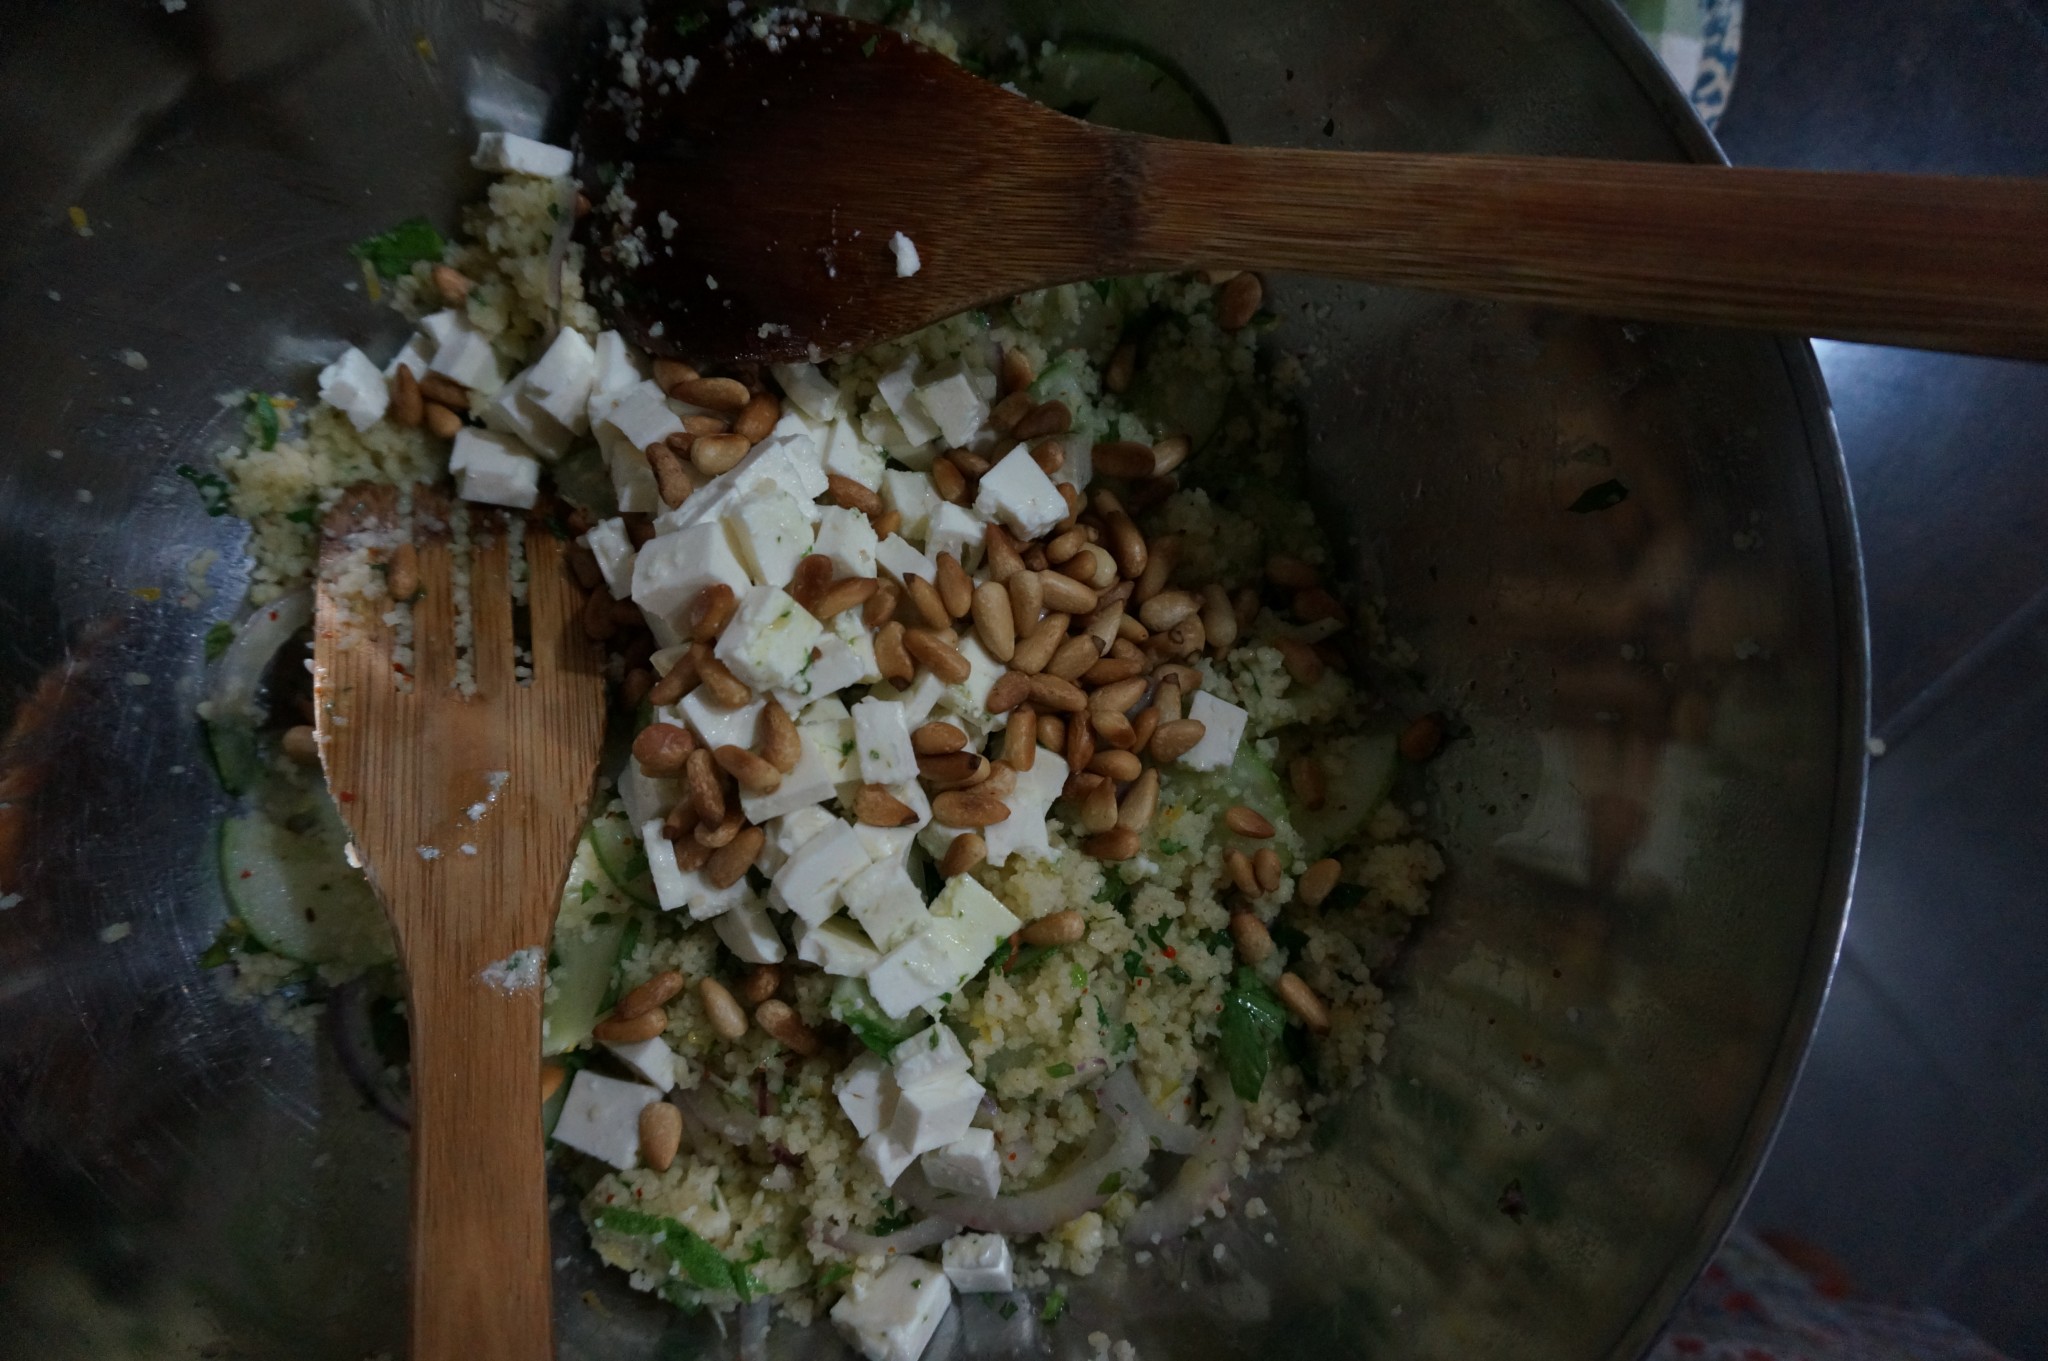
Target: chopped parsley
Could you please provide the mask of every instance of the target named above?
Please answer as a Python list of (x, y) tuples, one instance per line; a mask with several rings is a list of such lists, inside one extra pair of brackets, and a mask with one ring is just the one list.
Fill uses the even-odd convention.
[(1057, 1079), (1071, 1077), (1076, 1071), (1074, 1064), (1063, 1062), (1047, 1066), (1045, 1070), (1048, 1076)]
[(1108, 1196), (1113, 1195), (1121, 1188), (1122, 1176), (1121, 1172), (1112, 1172), (1105, 1177), (1096, 1189), (1098, 1195)]
[(832, 1264), (819, 1274), (815, 1283), (821, 1287), (829, 1286), (851, 1275), (854, 1269), (850, 1264), (842, 1262)]
[(235, 637), (235, 628), (223, 620), (211, 626), (204, 636), (204, 653), (206, 661), (210, 663), (217, 660), (231, 645)]
[(1283, 920), (1274, 923), (1268, 932), (1276, 945), (1287, 951), (1290, 957), (1297, 959), (1304, 955), (1307, 949), (1308, 939), (1305, 933), (1299, 928)]
[(1171, 965), (1166, 971), (1167, 977), (1176, 984), (1186, 985), (1192, 983), (1192, 978), (1185, 969), (1178, 965)]
[(438, 231), (424, 217), (416, 217), (400, 223), (388, 231), (364, 239), (349, 247), (349, 254), (367, 263), (383, 278), (395, 279), (410, 271), (413, 265), (422, 261), (439, 261), (446, 245)]
[(1249, 967), (1238, 968), (1231, 989), (1225, 994), (1219, 1026), (1221, 1048), (1234, 1092), (1245, 1101), (1256, 1100), (1270, 1069), (1273, 1046), (1285, 1029), (1286, 1014), (1283, 1004)]
[(579, 887), (579, 902), (587, 902), (600, 891), (594, 881), (586, 880)]
[(273, 450), (281, 433), (280, 419), (275, 403), (271, 397), (261, 392), (249, 391), (245, 399), (249, 414), (248, 420), (262, 450)]
[(1003, 1319), (1008, 1320), (1014, 1317), (1018, 1311), (1018, 1307), (1015, 1301), (1006, 1301), (997, 1311)]
[(226, 480), (217, 473), (205, 472), (185, 463), (180, 463), (173, 469), (176, 475), (192, 484), (199, 493), (205, 513), (210, 517), (218, 517), (228, 513), (230, 506), (230, 488)]
[(1567, 509), (1574, 513), (1593, 513), (1614, 507), (1627, 499), (1629, 492), (1626, 486), (1617, 479), (1610, 479), (1587, 489), (1578, 496)]
[(1094, 896), (1094, 901), (1109, 904), (1120, 911), (1128, 907), (1134, 892), (1113, 866), (1103, 870), (1103, 885)]
[(1085, 991), (1087, 986), (1087, 974), (1085, 969), (1077, 963), (1070, 966), (1070, 980), (1076, 989)]
[(1128, 978), (1134, 979), (1149, 976), (1150, 970), (1144, 965), (1142, 955), (1136, 950), (1128, 950), (1123, 957), (1123, 970)]
[(214, 940), (198, 959), (199, 967), (209, 969), (226, 963), (237, 954), (251, 954), (268, 953), (267, 948), (251, 933), (242, 918), (230, 916), (222, 925)]
[(1065, 1312), (1067, 1300), (1063, 1290), (1055, 1289), (1048, 1296), (1039, 1316), (1041, 1322), (1048, 1325), (1056, 1323)]
[(870, 36), (861, 45), (861, 52), (864, 57), (872, 57), (877, 47), (877, 36)]
[(292, 522), (310, 526), (316, 522), (319, 513), (317, 505), (309, 505), (286, 513), (285, 519)]
[(875, 1236), (886, 1236), (906, 1228), (916, 1221), (908, 1209), (901, 1206), (890, 1196), (884, 1200), (885, 1214), (875, 1222), (872, 1232)]
[(733, 1263), (680, 1221), (631, 1209), (609, 1207), (597, 1215), (598, 1228), (627, 1235), (649, 1237), (693, 1284), (707, 1291), (736, 1294), (744, 1302), (750, 1302), (762, 1286), (744, 1266)]
[(1170, 856), (1180, 854), (1186, 850), (1185, 844), (1175, 839), (1167, 838), (1159, 841), (1158, 848), (1162, 854)]

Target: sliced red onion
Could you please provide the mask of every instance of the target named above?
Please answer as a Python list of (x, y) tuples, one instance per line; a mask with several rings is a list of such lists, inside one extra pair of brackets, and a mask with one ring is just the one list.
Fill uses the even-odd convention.
[(947, 1219), (927, 1218), (890, 1234), (878, 1236), (851, 1229), (835, 1230), (825, 1234), (825, 1241), (835, 1248), (856, 1255), (882, 1254), (897, 1255), (913, 1253), (941, 1244), (959, 1233), (962, 1226)]
[(1098, 1088), (1098, 1099), (1107, 1111), (1112, 1106), (1124, 1115), (1137, 1121), (1157, 1147), (1167, 1152), (1184, 1155), (1193, 1153), (1201, 1141), (1201, 1131), (1191, 1126), (1175, 1123), (1157, 1109), (1143, 1093), (1132, 1066), (1126, 1065), (1110, 1075)]
[(727, 1102), (701, 1084), (688, 1090), (678, 1088), (670, 1094), (670, 1100), (693, 1122), (735, 1145), (744, 1146), (752, 1142), (758, 1133), (760, 1123), (758, 1117)]
[(303, 588), (257, 608), (239, 627), (233, 640), (214, 665), (207, 717), (215, 722), (260, 724), (267, 715), (257, 700), (256, 695), (276, 656), (311, 620), (314, 607), (310, 588)]
[(991, 1197), (967, 1197), (940, 1192), (926, 1180), (921, 1168), (913, 1166), (898, 1181), (892, 1191), (898, 1199), (930, 1216), (970, 1229), (1016, 1235), (1044, 1234), (1105, 1203), (1114, 1190), (1104, 1188), (1110, 1177), (1142, 1167), (1150, 1153), (1150, 1140), (1141, 1123), (1112, 1110), (1077, 1164), (1055, 1182), (1023, 1194)]
[(1159, 1196), (1143, 1204), (1123, 1230), (1126, 1244), (1153, 1244), (1185, 1232), (1228, 1185), (1243, 1138), (1246, 1117), (1241, 1103), (1227, 1082), (1213, 1082), (1210, 1089), (1218, 1094), (1219, 1111), (1214, 1122), (1200, 1133), (1200, 1140), (1171, 1183)]

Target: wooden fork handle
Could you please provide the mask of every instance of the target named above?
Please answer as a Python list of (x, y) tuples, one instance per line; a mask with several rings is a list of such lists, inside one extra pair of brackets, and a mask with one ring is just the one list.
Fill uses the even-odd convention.
[(1132, 138), (1125, 152), (1136, 179), (1135, 268), (1172, 269), (1201, 264), (1309, 272), (1648, 320), (1758, 328), (1849, 340), (2043, 359), (2048, 348), (2048, 180), (1912, 176), (1494, 156), (1435, 156), (1258, 149)]
[(553, 1355), (544, 1151), (539, 1116), (540, 989), (533, 986), (509, 993), (465, 976), (411, 981), (410, 1003), (413, 1118), (412, 1361), (548, 1361)]

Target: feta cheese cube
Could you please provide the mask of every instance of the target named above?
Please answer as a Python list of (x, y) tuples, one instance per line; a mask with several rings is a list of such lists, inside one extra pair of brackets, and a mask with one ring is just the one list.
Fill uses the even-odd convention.
[(636, 830), (649, 819), (660, 820), (680, 797), (680, 782), (675, 779), (651, 777), (642, 772), (636, 761), (627, 761), (618, 779), (618, 791), (630, 822)]
[(967, 875), (954, 877), (929, 908), (932, 920), (882, 958), (868, 976), (869, 988), (887, 1015), (896, 1020), (943, 994), (955, 991), (978, 971), (999, 942), (1021, 928), (1021, 922), (990, 893)]
[(606, 466), (611, 478), (619, 510), (623, 513), (660, 514), (664, 509), (652, 468), (642, 452), (615, 438), (603, 452)]
[(972, 571), (978, 563), (985, 538), (986, 522), (965, 507), (942, 502), (932, 515), (925, 541), (925, 550), (935, 561), (941, 553), (952, 553), (962, 566)]
[(718, 640), (714, 653), (742, 682), (759, 691), (789, 686), (810, 660), (812, 650), (823, 631), (819, 622), (776, 585), (759, 585), (744, 591), (734, 616)]
[(942, 1022), (938, 1022), (896, 1045), (887, 1056), (899, 1087), (908, 1088), (943, 1077), (970, 1073), (970, 1059), (954, 1032)]
[(607, 330), (599, 334), (593, 348), (594, 363), (592, 393), (617, 393), (635, 385), (647, 378), (649, 366), (646, 359), (615, 330)]
[(665, 1093), (674, 1088), (674, 1069), (676, 1055), (659, 1035), (640, 1042), (625, 1044), (606, 1043), (606, 1047), (631, 1069), (649, 1082), (660, 1092)]
[(541, 358), (520, 377), (531, 401), (571, 434), (580, 435), (588, 431), (588, 403), (598, 372), (597, 352), (574, 328), (564, 326)]
[(502, 369), (490, 339), (465, 323), (463, 328), (453, 331), (437, 349), (430, 365), (430, 372), (440, 374), (480, 395), (487, 395), (496, 391), (503, 381)]
[(931, 905), (935, 928), (950, 922), (971, 950), (971, 963), (977, 966), (984, 961), (999, 942), (1021, 929), (1022, 923), (991, 893), (972, 877), (962, 875), (952, 878)]
[(792, 579), (798, 562), (811, 551), (813, 536), (809, 518), (794, 497), (773, 482), (761, 482), (747, 490), (727, 512), (723, 520), (740, 559), (756, 583), (767, 586), (785, 587)]
[(523, 374), (514, 378), (489, 399), (478, 414), (486, 426), (517, 439), (536, 455), (551, 460), (559, 458), (574, 443), (574, 435), (564, 426), (534, 401)]
[(662, 388), (652, 380), (644, 380), (607, 397), (603, 402), (592, 402), (589, 414), (593, 426), (601, 435), (607, 430), (637, 451), (645, 451), (650, 445), (665, 441), (669, 436), (683, 431), (682, 421), (671, 407)]
[(761, 898), (750, 894), (714, 920), (714, 928), (719, 937), (741, 961), (757, 964), (779, 963), (787, 956), (786, 948)]
[(821, 767), (835, 788), (858, 778), (858, 767), (855, 755), (855, 740), (850, 717), (843, 719), (830, 719), (799, 724), (799, 733), (808, 751), (815, 750)]
[(319, 397), (322, 401), (342, 412), (357, 431), (365, 431), (382, 419), (389, 404), (389, 393), (384, 373), (359, 349), (351, 345), (334, 361), (322, 369), (318, 376)]
[(423, 315), (416, 324), (417, 332), (431, 342), (430, 348), (437, 348), (448, 343), (456, 334), (475, 330), (464, 308), (447, 308)]
[(769, 889), (771, 903), (784, 910), (793, 912), (813, 927), (819, 925), (838, 908), (840, 888), (871, 863), (865, 849), (849, 824), (835, 818), (834, 824), (795, 850), (773, 880)]
[(395, 380), (400, 367), (410, 369), (415, 381), (430, 373), (432, 352), (436, 345), (429, 338), (416, 334), (408, 337), (404, 345), (383, 368), (382, 375), (389, 382)]
[[(845, 611), (827, 625), (839, 639), (845, 643), (860, 668), (858, 678), (847, 684), (871, 684), (881, 679), (874, 649), (874, 635), (868, 631), (859, 612)], [(822, 687), (813, 686), (823, 694)]]
[[(992, 1131), (984, 1128), (971, 1128), (958, 1139), (922, 1155), (922, 1165), (927, 1179), (935, 1189), (973, 1197), (994, 1197), (1000, 1191), (1000, 1164)], [(1006, 1268), (1001, 1274), (1003, 1284), (972, 1287), (979, 1289), (1009, 1289), (1008, 1272)], [(948, 1252), (948, 1274), (960, 1288), (966, 1289), (954, 1272)], [(1007, 1260), (1007, 1246), (1003, 1245), (1004, 1256)], [(1003, 1244), (1003, 1239), (996, 1237), (997, 1244)]]
[(931, 517), (942, 503), (931, 479), (926, 473), (912, 470), (889, 469), (884, 472), (880, 489), (886, 506), (901, 515), (900, 533), (909, 539), (923, 542), (927, 536)]
[[(930, 919), (921, 894), (910, 878), (903, 862), (892, 858), (871, 864), (842, 886), (841, 898), (850, 916), (878, 948), (869, 966), (879, 961), (880, 952), (895, 948), (914, 933)], [(871, 854), (875, 846), (864, 833), (872, 829), (855, 827), (866, 851)]]
[(868, 783), (888, 785), (915, 779), (918, 774), (915, 752), (912, 747), (904, 706), (901, 702), (866, 698), (852, 706), (857, 756), (863, 780)]
[(806, 433), (785, 432), (779, 435), (773, 434), (756, 444), (742, 460), (729, 471), (735, 491), (743, 493), (760, 481), (773, 481), (799, 501), (809, 505), (825, 494), (829, 485), (823, 466), (823, 452)]
[(465, 427), (456, 435), (448, 467), (457, 477), (457, 494), (461, 499), (522, 509), (532, 508), (537, 498), (540, 464), (516, 441), (502, 434)]
[(876, 553), (878, 567), (906, 585), (911, 576), (921, 576), (930, 581), (936, 582), (937, 570), (934, 560), (910, 545), (900, 534), (892, 534), (879, 542)]
[(620, 1170), (630, 1170), (637, 1164), (639, 1147), (638, 1123), (641, 1111), (662, 1097), (655, 1087), (609, 1078), (584, 1068), (575, 1074), (552, 1136), (556, 1141), (599, 1159)]
[(912, 1163), (917, 1155), (895, 1140), (889, 1128), (882, 1128), (863, 1140), (861, 1154), (875, 1169), (885, 1186), (891, 1186)]
[(812, 551), (827, 557), (833, 562), (835, 577), (875, 577), (878, 571), (876, 556), (878, 541), (870, 519), (859, 510), (834, 506), (823, 509)]
[(835, 632), (822, 635), (810, 661), (789, 686), (776, 692), (777, 698), (792, 712), (813, 697), (830, 695), (860, 682), (873, 672), (872, 643), (864, 655), (850, 646)]
[(928, 929), (920, 929), (881, 958), (869, 972), (867, 982), (878, 1006), (892, 1019), (900, 1019), (955, 987), (960, 980), (951, 971), (951, 959), (942, 942), (935, 942)]
[(901, 1086), (889, 1132), (892, 1142), (919, 1155), (963, 1137), (980, 1106), (984, 1089), (966, 1074), (946, 1074), (912, 1086)]
[(861, 438), (850, 419), (843, 415), (833, 421), (822, 442), (824, 471), (843, 476), (873, 491), (881, 490), (887, 465), (884, 454)]
[(742, 595), (753, 587), (745, 569), (733, 551), (722, 526), (715, 522), (690, 526), (674, 533), (659, 535), (642, 547), (635, 562), (632, 597), (651, 618), (661, 620), (669, 632), (667, 638), (657, 629), (657, 642), (667, 645), (679, 640), (684, 613), (704, 587), (721, 582)]
[[(992, 1233), (963, 1233), (947, 1241), (942, 1248), (943, 1269), (953, 1287), (963, 1293), (1006, 1293), (1014, 1289), (1013, 1260), (1007, 1240), (1001, 1235)], [(931, 1161), (927, 1158), (928, 1178)]]
[(481, 134), (471, 163), (475, 168), (495, 173), (517, 174), (550, 179), (569, 175), (573, 166), (573, 155), (569, 149), (544, 143), (511, 133), (487, 131)]
[(1067, 516), (1068, 506), (1052, 479), (1043, 471), (1022, 444), (1018, 445), (982, 477), (974, 504), (975, 511), (988, 520), (999, 520), (1020, 539), (1031, 540), (1043, 535)]
[(987, 419), (990, 409), (965, 372), (957, 369), (946, 376), (923, 384), (916, 390), (916, 402), (937, 425), (946, 444), (955, 447), (968, 445), (974, 439)]
[(612, 517), (601, 521), (587, 532), (582, 540), (594, 556), (608, 589), (615, 598), (628, 598), (631, 593), (634, 563), (637, 555), (621, 517)]
[(1248, 718), (1247, 710), (1202, 691), (1198, 691), (1188, 700), (1187, 717), (1204, 723), (1204, 734), (1200, 741), (1181, 757), (1181, 763), (1191, 769), (1204, 771), (1220, 769), (1232, 763)]
[(768, 826), (768, 841), (785, 856), (791, 855), (804, 844), (827, 830), (837, 820), (830, 812), (820, 807), (812, 806), (799, 809), (773, 819)]
[(840, 415), (842, 404), (839, 388), (812, 363), (771, 364), (770, 370), (784, 394), (796, 407), (815, 420), (826, 423)]
[(909, 442), (914, 445), (926, 445), (939, 438), (941, 429), (915, 400), (917, 354), (913, 353), (905, 357), (896, 368), (882, 375), (877, 381), (879, 395)]
[(1003, 719), (987, 713), (986, 704), (989, 692), (1007, 669), (989, 654), (976, 635), (970, 633), (955, 645), (970, 667), (969, 675), (962, 681), (946, 685), (936, 703), (938, 709), (953, 716), (973, 738), (983, 737)]
[(834, 1079), (834, 1091), (840, 1105), (860, 1137), (864, 1139), (886, 1126), (893, 1114), (895, 1085), (887, 1065), (879, 1055), (864, 1051)]
[(732, 884), (722, 889), (714, 887), (702, 869), (683, 874), (686, 888), (689, 914), (693, 921), (703, 921), (721, 918), (754, 898), (753, 891), (743, 876)]
[(684, 909), (689, 903), (691, 888), (689, 877), (680, 869), (673, 845), (663, 833), (662, 818), (650, 818), (641, 825), (641, 837), (658, 903), (665, 910), (671, 911)]
[(795, 770), (785, 775), (780, 786), (772, 792), (758, 795), (741, 792), (742, 812), (748, 820), (757, 824), (823, 803), (834, 796), (837, 782), (832, 777), (832, 770), (816, 744), (805, 737), (803, 754)]
[(874, 406), (861, 415), (859, 422), (860, 435), (870, 444), (880, 446), (890, 456), (910, 468), (921, 471), (928, 469), (938, 453), (934, 444), (916, 444), (906, 434), (894, 416), (884, 406)]
[(1006, 800), (1011, 812), (1007, 819), (982, 829), (989, 863), (1001, 867), (1014, 853), (1028, 860), (1045, 860), (1053, 858), (1046, 818), (1054, 802), (1061, 796), (1070, 769), (1061, 755), (1042, 749), (1035, 756), (1031, 770), (1019, 773), (1011, 794)]
[(796, 920), (793, 934), (799, 959), (816, 965), (827, 974), (842, 977), (863, 977), (880, 957), (880, 952), (858, 926), (843, 917), (834, 916), (815, 926)]

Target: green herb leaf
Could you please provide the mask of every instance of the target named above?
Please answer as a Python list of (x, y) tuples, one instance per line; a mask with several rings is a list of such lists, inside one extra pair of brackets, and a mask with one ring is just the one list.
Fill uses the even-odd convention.
[(1610, 479), (1585, 490), (1568, 508), (1573, 513), (1590, 513), (1612, 508), (1627, 499), (1629, 492), (1625, 485), (1616, 479)]
[(284, 518), (289, 521), (309, 526), (313, 525), (316, 521), (319, 513), (317, 505), (310, 505), (286, 513)]
[[(603, 926), (611, 924), (617, 918), (614, 913), (607, 911), (601, 911), (591, 914), (590, 924), (594, 926)], [(587, 883), (585, 887), (591, 887)]]
[(1290, 959), (1299, 959), (1307, 951), (1308, 937), (1301, 929), (1285, 921), (1276, 921), (1271, 927), (1269, 933), (1274, 943), (1288, 952)]
[(820, 1273), (816, 1279), (815, 1284), (820, 1287), (829, 1286), (850, 1276), (855, 1268), (850, 1264), (841, 1262), (831, 1264)]
[(1186, 850), (1185, 844), (1175, 839), (1167, 838), (1161, 840), (1157, 845), (1162, 854), (1170, 856), (1180, 854)]
[(273, 449), (280, 435), (280, 417), (272, 397), (260, 392), (250, 390), (245, 399), (249, 414), (248, 422), (259, 442), (260, 448), (267, 451)]
[(864, 57), (872, 57), (876, 49), (877, 41), (877, 36), (870, 36), (861, 44), (861, 52)]
[(248, 930), (246, 924), (239, 917), (229, 917), (222, 925), (214, 940), (198, 959), (201, 969), (210, 969), (227, 963), (234, 955), (243, 951), (248, 940)]
[(228, 513), (230, 506), (230, 487), (226, 480), (217, 473), (204, 472), (188, 464), (180, 463), (173, 469), (176, 475), (191, 483), (199, 493), (205, 513), (210, 517), (217, 517)]
[(1225, 994), (1219, 1025), (1221, 1048), (1234, 1092), (1245, 1101), (1255, 1100), (1271, 1067), (1272, 1047), (1285, 1029), (1286, 1011), (1278, 998), (1248, 966), (1237, 969), (1232, 988)]
[(1048, 1325), (1056, 1323), (1065, 1312), (1067, 1300), (1063, 1290), (1055, 1289), (1048, 1296), (1039, 1316), (1041, 1322)]
[(1059, 1079), (1072, 1076), (1076, 1070), (1072, 1063), (1062, 1062), (1047, 1066), (1045, 1071), (1048, 1076), (1055, 1079)]
[(1006, 1301), (997, 1311), (1002, 1318), (1006, 1320), (1013, 1318), (1019, 1310), (1015, 1301)]
[(419, 261), (439, 261), (446, 245), (438, 231), (423, 216), (402, 222), (390, 230), (355, 243), (349, 248), (350, 254), (369, 263), (381, 277), (394, 279), (406, 273)]
[(236, 635), (234, 627), (225, 621), (220, 621), (211, 626), (204, 637), (204, 655), (208, 664), (216, 661), (232, 643)]
[(1058, 951), (1056, 946), (1026, 946), (1021, 948), (1007, 962), (1004, 967), (1004, 972), (1012, 976), (1021, 975), (1039, 966)]
[(1183, 968), (1176, 964), (1169, 967), (1166, 971), (1167, 977), (1176, 984), (1185, 985), (1192, 983), (1191, 975)]
[(1122, 1176), (1121, 1172), (1111, 1172), (1098, 1185), (1096, 1194), (1106, 1196), (1113, 1195), (1121, 1188)]
[(885, 1214), (876, 1221), (871, 1232), (876, 1236), (885, 1236), (909, 1227), (916, 1219), (907, 1208), (900, 1205), (891, 1197), (884, 1200)]
[(692, 1283), (704, 1290), (737, 1294), (743, 1302), (750, 1301), (761, 1286), (744, 1267), (734, 1264), (680, 1221), (629, 1209), (611, 1207), (597, 1215), (597, 1226), (608, 1231), (651, 1238)]
[(1166, 936), (1171, 924), (1167, 918), (1161, 918), (1145, 928), (1145, 935), (1154, 945), (1163, 949), (1166, 945)]
[(596, 883), (590, 880), (586, 880), (579, 886), (579, 902), (586, 903), (600, 891)]
[(1070, 966), (1069, 977), (1074, 987), (1079, 990), (1085, 990), (1087, 986), (1087, 971), (1077, 963)]
[(1120, 911), (1125, 909), (1131, 901), (1133, 890), (1123, 880), (1114, 867), (1106, 867), (1103, 872), (1103, 885), (1094, 896), (1094, 901), (1110, 904)]
[(829, 1015), (847, 1025), (869, 1051), (885, 1057), (899, 1044), (917, 1031), (922, 1018), (893, 1021), (883, 1013), (863, 979), (841, 978), (835, 985), (828, 1007)]
[(1123, 970), (1128, 978), (1135, 979), (1149, 975), (1149, 970), (1144, 965), (1142, 955), (1136, 949), (1125, 952), (1123, 959)]

